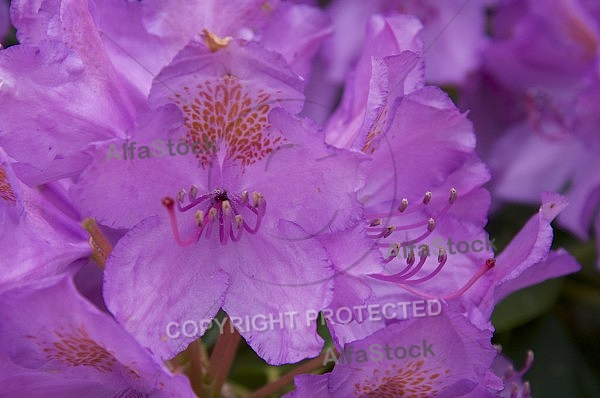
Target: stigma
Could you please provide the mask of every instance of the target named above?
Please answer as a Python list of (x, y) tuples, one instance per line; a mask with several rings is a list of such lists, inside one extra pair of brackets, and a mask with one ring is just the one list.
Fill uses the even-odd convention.
[[(188, 191), (183, 189), (178, 192), (176, 199), (165, 197), (162, 202), (168, 212), (172, 231), (177, 244), (183, 247), (199, 242), (201, 238), (210, 239), (213, 234), (218, 234), (218, 240), (223, 246), (229, 241), (235, 242), (239, 241), (244, 231), (251, 234), (258, 232), (263, 218), (266, 212), (266, 200), (260, 192), (252, 192), (244, 191), (237, 193), (232, 193), (222, 188), (218, 188), (200, 195), (196, 186), (192, 185)], [(177, 220), (177, 213), (185, 213), (193, 210), (195, 229), (189, 237), (183, 238), (180, 233)]]

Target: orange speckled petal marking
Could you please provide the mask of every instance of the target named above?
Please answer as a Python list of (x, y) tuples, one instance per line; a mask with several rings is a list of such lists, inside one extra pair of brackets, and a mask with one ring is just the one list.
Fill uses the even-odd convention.
[(431, 369), (424, 369), (425, 360), (413, 361), (402, 367), (392, 363), (391, 369), (386, 369), (383, 373), (377, 368), (374, 372), (375, 380), (355, 384), (355, 396), (363, 398), (394, 398), (398, 397), (411, 398), (425, 398), (436, 394), (440, 391), (435, 386), (443, 376), (449, 373), (447, 369), (443, 372)]
[(8, 180), (6, 172), (2, 166), (0, 166), (0, 198), (10, 203), (16, 203), (16, 196)]
[[(49, 361), (57, 361), (73, 367), (84, 366), (91, 367), (100, 372), (106, 373), (110, 373), (114, 371), (116, 366), (121, 366), (115, 356), (105, 348), (92, 339), (84, 327), (80, 327), (69, 331), (53, 331), (58, 339), (52, 342), (46, 342), (36, 341)], [(125, 366), (128, 373), (135, 378), (139, 378), (138, 373), (130, 368)], [(37, 340), (36, 336), (27, 336), (32, 339)]]
[(185, 115), (185, 124), (188, 129), (185, 140), (191, 148), (199, 146), (204, 149), (197, 148), (196, 157), (200, 160), (202, 167), (208, 166), (212, 161), (214, 152), (224, 150), (226, 158), (244, 168), (264, 158), (283, 142), (284, 138), (280, 133), (270, 130), (268, 115), (277, 99), (272, 94), (259, 89), (252, 93), (235, 76), (227, 75), (222, 78), (211, 79), (197, 85), (196, 88), (184, 87), (185, 95), (177, 94), (176, 102)]

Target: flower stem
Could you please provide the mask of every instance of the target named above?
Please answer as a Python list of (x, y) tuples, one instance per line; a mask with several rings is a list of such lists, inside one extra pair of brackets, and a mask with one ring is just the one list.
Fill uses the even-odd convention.
[(220, 392), (227, 377), (235, 356), (241, 337), (238, 331), (234, 328), (229, 318), (226, 318), (224, 323), (223, 332), (218, 339), (210, 357), (210, 363), (208, 371), (208, 375), (211, 381), (210, 394), (211, 398), (220, 396)]
[(192, 388), (199, 398), (207, 398), (206, 387), (206, 374), (208, 367), (208, 360), (203, 346), (199, 339), (189, 344), (188, 351), (190, 358), (189, 377)]
[(295, 376), (299, 374), (310, 373), (323, 367), (323, 363), (327, 354), (326, 351), (319, 356), (307, 361), (293, 370), (284, 375), (277, 380), (260, 388), (248, 396), (247, 398), (262, 398), (270, 396), (272, 394), (277, 392), (286, 386), (292, 383)]

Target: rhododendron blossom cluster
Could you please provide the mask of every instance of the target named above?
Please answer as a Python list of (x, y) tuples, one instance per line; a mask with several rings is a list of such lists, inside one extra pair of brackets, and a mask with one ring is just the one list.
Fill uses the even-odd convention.
[[(593, 171), (572, 166), (593, 158), (596, 123), (600, 10), (589, 1), (551, 1), (551, 9), (569, 14), (568, 22), (560, 22), (532, 1), (374, 1), (196, 0), (186, 1), (15, 0), (10, 3), (10, 21), (16, 30), (15, 43), (0, 52), (0, 397), (269, 397), (532, 397), (526, 372), (536, 366), (533, 351), (519, 351), (526, 364), (517, 372), (500, 347), (493, 315), (498, 304), (529, 287), (579, 271), (579, 259), (553, 242), (555, 217), (580, 239), (587, 238), (597, 207)], [(489, 219), (496, 220), (499, 200), (525, 199), (537, 204), (498, 244), (487, 228)], [(555, 56), (534, 47), (548, 45), (556, 36), (565, 52)], [(567, 51), (576, 59), (563, 69), (556, 66)], [(561, 166), (539, 170), (548, 161)]]

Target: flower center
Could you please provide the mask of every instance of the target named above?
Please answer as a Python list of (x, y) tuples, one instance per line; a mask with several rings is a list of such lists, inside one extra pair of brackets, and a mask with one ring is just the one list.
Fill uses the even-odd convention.
[[(234, 242), (238, 241), (244, 231), (254, 234), (258, 231), (266, 211), (266, 201), (260, 192), (253, 192), (243, 191), (239, 193), (232, 193), (220, 188), (198, 196), (198, 188), (193, 184), (188, 193), (183, 189), (178, 192), (177, 201), (169, 197), (164, 198), (162, 202), (169, 214), (173, 234), (177, 243), (184, 247), (200, 240), (204, 235), (205, 239), (210, 239), (213, 229), (218, 229), (220, 243), (224, 245), (230, 240)], [(178, 228), (176, 212), (184, 213), (196, 208), (194, 215), (196, 227), (194, 232), (188, 238), (182, 239)]]

